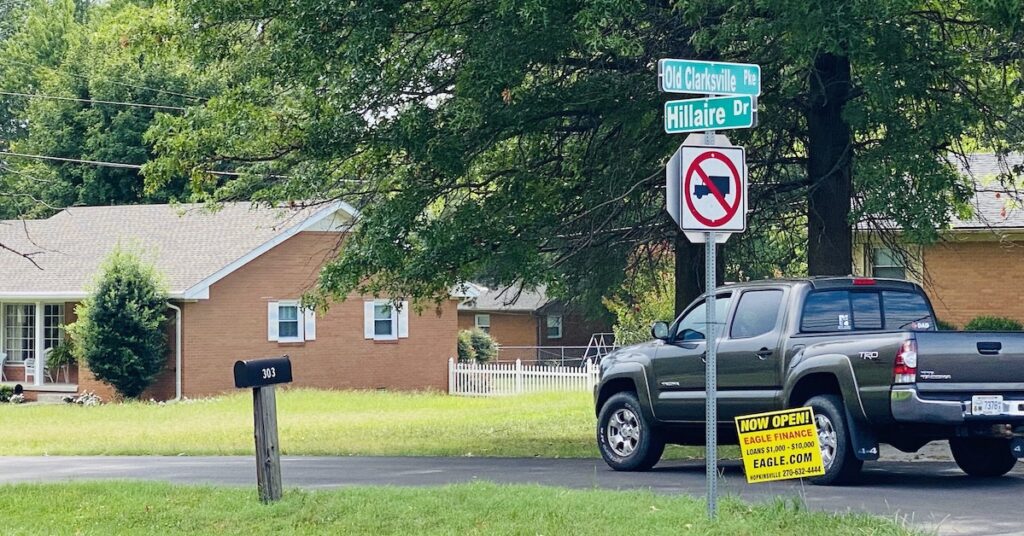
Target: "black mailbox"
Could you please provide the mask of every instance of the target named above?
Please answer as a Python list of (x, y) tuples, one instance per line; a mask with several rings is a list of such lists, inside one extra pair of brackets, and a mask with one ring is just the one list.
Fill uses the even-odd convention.
[(288, 383), (292, 382), (292, 371), (290, 359), (287, 355), (283, 357), (238, 361), (234, 365), (234, 381), (237, 388), (259, 387), (277, 384)]

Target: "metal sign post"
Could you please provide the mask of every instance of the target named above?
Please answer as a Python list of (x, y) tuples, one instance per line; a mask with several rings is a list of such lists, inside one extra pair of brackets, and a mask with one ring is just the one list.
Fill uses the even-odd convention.
[[(705, 387), (706, 398), (705, 409), (706, 416), (705, 421), (706, 446), (705, 463), (708, 518), (715, 519), (717, 510), (717, 351), (716, 297), (715, 292), (717, 286), (716, 275), (716, 248), (717, 242), (715, 231), (707, 231), (705, 235), (705, 250), (706, 338)], [(716, 138), (715, 131), (709, 130), (704, 133), (705, 145), (715, 145)]]

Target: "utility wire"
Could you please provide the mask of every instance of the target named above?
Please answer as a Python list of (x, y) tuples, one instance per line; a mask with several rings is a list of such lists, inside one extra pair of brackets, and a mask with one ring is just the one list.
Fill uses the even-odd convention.
[[(120, 86), (144, 90), (186, 98), (206, 102), (208, 98), (172, 91), (144, 86), (142, 85), (113, 81), (108, 82)], [(50, 66), (34, 64), (8, 58), (0, 58), (0, 62), (5, 62), (35, 68), (41, 68), (74, 77), (87, 80), (92, 80), (88, 76), (60, 71)]]
[[(0, 151), (0, 156), (5, 156), (16, 157), (81, 164), (94, 165), (102, 167), (107, 167), (125, 169), (142, 169), (142, 165), (113, 162), (80, 159), (28, 154), (3, 151)], [(243, 175), (243, 173), (222, 171), (203, 170), (204, 173), (208, 173), (213, 175), (238, 177)], [(287, 176), (279, 175), (268, 175), (274, 178), (288, 178)]]
[(100, 100), (94, 99), (87, 99), (36, 94), (30, 94), (4, 91), (0, 91), (0, 95), (29, 98), (37, 98), (98, 104), (127, 106), (144, 108), (181, 111), (186, 111), (187, 109), (182, 107), (129, 102)]

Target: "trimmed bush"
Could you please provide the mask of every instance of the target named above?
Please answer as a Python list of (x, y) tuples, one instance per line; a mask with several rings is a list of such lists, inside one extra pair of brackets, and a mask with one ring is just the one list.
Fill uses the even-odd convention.
[(74, 342), (72, 349), (78, 359), (84, 362), (98, 379), (110, 385), (121, 395), (128, 398), (137, 398), (151, 385), (166, 362), (167, 343), (165, 329), (168, 301), (159, 278), (152, 266), (143, 262), (139, 256), (117, 248), (104, 263), (94, 293), (75, 308), (79, 320), (68, 329)]
[(973, 319), (964, 326), (965, 331), (1020, 331), (1024, 330), (1024, 326), (1020, 322), (1010, 318), (991, 316), (980, 316)]
[(483, 363), (493, 361), (497, 356), (498, 352), (498, 348), (493, 338), (487, 333), (479, 329), (474, 329), (470, 331), (470, 339), (475, 355), (477, 361)]
[(951, 323), (940, 320), (936, 320), (936, 326), (939, 331), (954, 331), (959, 330), (957, 326)]
[(11, 398), (14, 394), (14, 390), (13, 387), (6, 385), (0, 387), (0, 403), (4, 403), (9, 402)]
[(497, 345), (491, 336), (487, 333), (479, 329), (471, 329), (459, 332), (457, 348), (458, 352), (458, 357), (460, 362), (474, 362), (486, 363), (496, 358), (498, 351)]

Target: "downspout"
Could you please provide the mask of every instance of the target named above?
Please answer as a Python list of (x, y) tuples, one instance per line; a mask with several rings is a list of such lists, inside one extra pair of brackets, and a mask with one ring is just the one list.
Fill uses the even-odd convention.
[(182, 345), (182, 308), (168, 302), (168, 306), (175, 311), (175, 397), (173, 401), (180, 401), (182, 397)]

